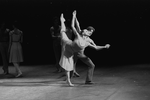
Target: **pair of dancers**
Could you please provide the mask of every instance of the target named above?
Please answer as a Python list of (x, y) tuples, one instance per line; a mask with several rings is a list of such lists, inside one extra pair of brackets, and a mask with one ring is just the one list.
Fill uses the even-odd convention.
[(2, 25), (0, 29), (0, 52), (2, 56), (3, 64), (3, 65), (2, 69), (4, 70), (4, 74), (7, 75), (9, 74), (9, 66), (8, 68), (9, 63), (13, 63), (14, 66), (16, 70), (16, 75), (17, 73), (16, 77), (18, 77), (22, 76), (22, 71), (20, 69), (20, 62), (23, 62), (23, 57), (22, 48), (21, 44), (23, 40), (23, 35), (22, 31), (18, 29), (14, 24), (13, 26), (13, 30), (11, 31), (8, 29), (6, 23), (2, 23)]
[[(73, 14), (71, 26), (74, 34), (75, 35), (75, 39), (73, 41), (67, 37), (66, 31), (67, 31), (65, 24), (65, 19), (63, 13), (62, 13), (60, 17), (61, 27), (60, 31), (61, 41), (62, 49), (60, 61), (59, 63), (61, 67), (65, 70), (66, 74), (66, 80), (68, 85), (70, 86), (74, 86), (71, 81), (70, 72), (74, 70), (74, 67), (77, 59), (79, 59), (87, 65), (88, 65), (87, 75), (86, 77), (85, 84), (93, 84), (92, 77), (93, 79), (93, 74), (95, 66), (89, 57), (87, 57), (84, 53), (85, 48), (89, 46), (90, 47), (95, 48), (93, 49), (99, 50), (105, 48), (109, 48), (110, 46), (111, 45), (107, 44), (104, 46), (97, 46), (94, 42), (90, 37), (95, 30), (93, 27), (89, 27), (86, 29), (81, 30), (80, 27), (79, 23), (76, 16), (76, 11), (74, 11)], [(74, 62), (73, 57), (75, 57), (77, 58)], [(75, 23), (77, 27), (75, 29)]]

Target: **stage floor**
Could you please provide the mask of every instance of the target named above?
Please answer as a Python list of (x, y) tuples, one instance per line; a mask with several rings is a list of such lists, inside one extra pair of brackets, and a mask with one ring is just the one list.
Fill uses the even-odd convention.
[(77, 66), (77, 70), (80, 75), (80, 77), (76, 78), (72, 78), (72, 83), (76, 85), (74, 87), (70, 87), (65, 83), (63, 73), (54, 73), (55, 69), (54, 66), (50, 65), (46, 65), (26, 66), (21, 66), (21, 69), (23, 73), (23, 77), (19, 78), (14, 78), (15, 71), (13, 66), (9, 67), (11, 75), (7, 75), (7, 76), (2, 75), (2, 70), (0, 70), (0, 100), (150, 100), (150, 65), (148, 64), (142, 64), (140, 65), (128, 65), (113, 67), (108, 67), (110, 66), (104, 67), (96, 67), (94, 74), (93, 81), (96, 83), (92, 85), (85, 85), (86, 66), (83, 65)]

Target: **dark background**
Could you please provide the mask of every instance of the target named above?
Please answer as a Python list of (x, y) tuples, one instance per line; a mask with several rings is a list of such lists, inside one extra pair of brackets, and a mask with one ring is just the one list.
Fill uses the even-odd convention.
[[(73, 10), (77, 10), (77, 16), (80, 23), (82, 29), (88, 26), (93, 26), (96, 30), (91, 37), (95, 42), (96, 44), (100, 45), (104, 45), (108, 43), (112, 46), (108, 49), (104, 49), (100, 51), (97, 51), (93, 49), (89, 48), (86, 49), (85, 54), (89, 56), (93, 61), (97, 65), (105, 65), (132, 64), (145, 63), (149, 63), (150, 51), (149, 47), (150, 45), (149, 35), (150, 31), (150, 1), (139, 0), (101, 0), (0, 0), (0, 22), (4, 20), (11, 24), (15, 20), (19, 21), (18, 22), (19, 29), (23, 31), (24, 35), (24, 41), (22, 45), (24, 54), (24, 60), (23, 64), (54, 64), (55, 60), (52, 45), (52, 39), (50, 33), (50, 28), (53, 24), (53, 17), (58, 16), (63, 12), (66, 19), (71, 19)], [(0, 61), (1, 65), (3, 63)]]

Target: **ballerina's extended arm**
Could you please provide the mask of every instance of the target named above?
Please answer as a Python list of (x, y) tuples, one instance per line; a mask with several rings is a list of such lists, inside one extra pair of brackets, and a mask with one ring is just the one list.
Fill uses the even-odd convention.
[(76, 13), (76, 11), (74, 11), (73, 14), (71, 26), (74, 34), (78, 37), (80, 36), (78, 31), (76, 30), (75, 25)]
[(78, 33), (82, 32), (81, 31), (80, 25), (78, 20), (76, 16), (75, 21), (75, 22)]

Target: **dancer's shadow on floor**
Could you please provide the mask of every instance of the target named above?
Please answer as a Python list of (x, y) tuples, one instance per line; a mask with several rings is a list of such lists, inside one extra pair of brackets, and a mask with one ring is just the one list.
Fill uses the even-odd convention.
[(41, 86), (60, 86), (64, 84), (65, 84), (65, 82), (61, 80), (51, 79), (52, 80), (42, 81), (44, 80), (39, 81), (41, 80), (35, 81), (22, 81), (24, 80), (20, 81), (21, 80), (17, 81), (19, 80), (11, 81), (5, 81), (1, 80), (0, 82), (0, 86), (8, 86), (13, 87), (11, 86), (16, 87), (20, 87), (25, 86), (29, 87), (32, 86), (30, 87)]
[[(15, 81), (17, 82), (14, 81), (13, 83), (12, 81), (8, 82), (9, 81), (5, 82), (1, 82), (0, 80), (0, 86), (9, 87), (34, 87), (45, 86), (60, 87), (70, 87), (72, 86), (68, 86), (70, 85), (66, 84), (66, 81), (60, 80), (52, 80), (48, 81), (35, 81), (31, 82), (33, 81), (25, 82), (21, 81), (23, 82), (20, 81), (20, 82)], [(91, 87), (95, 87), (103, 85), (105, 85), (101, 83), (95, 83), (91, 85), (90, 85), (83, 83), (79, 82), (77, 83), (72, 83), (75, 85), (73, 87), (76, 88), (82, 88), (86, 87), (84, 88), (89, 87), (90, 88)], [(113, 85), (111, 84), (105, 84), (106, 85)]]

